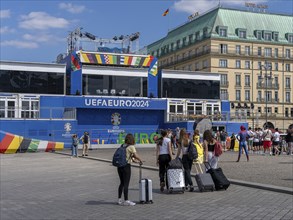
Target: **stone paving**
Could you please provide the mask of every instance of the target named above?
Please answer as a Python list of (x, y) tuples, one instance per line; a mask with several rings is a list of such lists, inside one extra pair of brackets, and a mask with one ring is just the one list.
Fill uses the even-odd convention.
[[(94, 219), (98, 220), (117, 219), (241, 219), (293, 219), (293, 204), (292, 195), (247, 187), (231, 185), (227, 191), (219, 191), (201, 193), (197, 191), (180, 194), (174, 194), (160, 193), (158, 187), (158, 172), (151, 170), (143, 170), (143, 176), (152, 179), (154, 188), (153, 192), (154, 204), (143, 205), (139, 204), (133, 207), (117, 206), (117, 189), (119, 180), (116, 169), (110, 163), (80, 158), (71, 158), (66, 155), (40, 152), (38, 153), (31, 153), (7, 155), (0, 155), (1, 171), (0, 176), (1, 180), (0, 191), (0, 219), (4, 220), (65, 219)], [(133, 166), (130, 186), (129, 197), (134, 201), (138, 202), (138, 169)]]

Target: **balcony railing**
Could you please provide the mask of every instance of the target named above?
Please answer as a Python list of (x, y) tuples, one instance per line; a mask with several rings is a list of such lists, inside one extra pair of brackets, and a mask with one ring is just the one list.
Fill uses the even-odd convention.
[(266, 87), (266, 83), (264, 82), (257, 82), (256, 87), (257, 85), (257, 89), (274, 89), (278, 90), (279, 88), (279, 83), (268, 83)]

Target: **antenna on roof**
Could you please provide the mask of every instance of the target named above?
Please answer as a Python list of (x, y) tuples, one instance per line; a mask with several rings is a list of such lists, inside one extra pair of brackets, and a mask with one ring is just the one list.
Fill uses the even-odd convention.
[(221, 7), (221, 0), (219, 0), (218, 7)]

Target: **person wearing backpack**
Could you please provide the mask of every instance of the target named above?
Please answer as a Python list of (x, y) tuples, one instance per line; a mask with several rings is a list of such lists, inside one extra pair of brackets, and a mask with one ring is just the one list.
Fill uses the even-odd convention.
[(180, 158), (179, 157), (182, 153), (182, 162), (184, 170), (184, 174), (185, 184), (186, 189), (187, 189), (189, 185), (190, 189), (190, 192), (194, 191), (193, 182), (191, 178), (191, 170), (193, 162), (193, 159), (190, 159), (189, 155), (188, 154), (188, 149), (191, 142), (192, 145), (192, 141), (188, 138), (188, 134), (185, 129), (182, 129), (180, 133), (180, 143), (177, 151), (177, 155), (176, 158)]
[(79, 140), (77, 136), (77, 134), (73, 134), (72, 137), (72, 157), (70, 158), (74, 157), (78, 157), (77, 152), (78, 148)]
[[(128, 195), (128, 189), (131, 176), (131, 163), (133, 159), (138, 162), (142, 165), (142, 161), (140, 157), (138, 155), (136, 151), (135, 144), (135, 139), (133, 135), (131, 134), (127, 134), (125, 138), (124, 144), (120, 147), (122, 149), (119, 149), (124, 151), (120, 152), (122, 156), (123, 154), (124, 158), (120, 158), (125, 161), (126, 165), (122, 161), (121, 166), (117, 166), (117, 171), (119, 176), (120, 182), (118, 189), (118, 205), (133, 206), (137, 204), (129, 200)], [(114, 158), (117, 151), (116, 151), (113, 157), (113, 161), (112, 162), (115, 166), (114, 162), (115, 162)], [(124, 201), (123, 203), (122, 197), (122, 193), (124, 193)]]
[(83, 151), (82, 156), (88, 156), (88, 147), (90, 138), (88, 132), (84, 132), (84, 135), (80, 138), (82, 141), (83, 144), (82, 153)]
[(166, 184), (165, 178), (168, 166), (172, 158), (172, 151), (171, 142), (170, 138), (166, 137), (168, 136), (168, 133), (164, 130), (161, 131), (161, 136), (158, 141), (156, 145), (156, 165), (159, 166), (159, 170), (160, 186), (160, 191), (163, 192)]

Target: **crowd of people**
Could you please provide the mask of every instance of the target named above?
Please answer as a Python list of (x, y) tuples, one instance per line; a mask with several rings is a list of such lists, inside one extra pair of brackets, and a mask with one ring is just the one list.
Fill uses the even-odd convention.
[[(269, 127), (265, 127), (264, 130), (255, 127), (254, 132), (249, 126), (248, 130), (243, 126), (241, 126), (239, 132), (232, 133), (230, 137), (225, 130), (214, 132), (207, 130), (201, 135), (196, 128), (193, 132), (193, 136), (187, 132), (185, 128), (180, 129), (178, 126), (174, 132), (170, 129), (160, 131), (160, 138), (155, 139), (156, 145), (156, 164), (159, 168), (160, 189), (162, 193), (167, 185), (166, 174), (170, 160), (180, 158), (183, 166), (185, 188), (192, 192), (194, 191), (193, 182), (191, 176), (191, 168), (194, 163), (202, 164), (204, 162), (208, 162), (213, 169), (217, 168), (219, 159), (219, 155), (215, 154), (216, 145), (220, 143), (224, 151), (235, 149), (237, 141), (239, 145), (237, 162), (239, 162), (242, 154), (244, 150), (248, 162), (249, 160), (249, 153), (259, 153), (271, 155), (278, 155), (284, 152), (289, 155), (293, 155), (293, 126), (289, 127), (285, 136), (281, 137), (278, 127), (272, 131)], [(124, 141), (126, 149), (126, 155), (127, 165), (122, 167), (117, 167), (117, 171), (120, 181), (118, 189), (118, 204), (132, 206), (136, 204), (128, 199), (128, 190), (131, 174), (131, 162), (135, 161), (142, 164), (142, 160), (138, 155), (135, 146), (135, 137), (131, 134), (127, 134)], [(86, 131), (80, 139), (75, 133), (72, 137), (72, 156), (77, 157), (77, 148), (80, 140), (82, 140), (83, 146), (83, 151), (82, 156), (87, 156), (89, 140), (89, 135)], [(188, 148), (191, 142), (196, 149), (198, 154), (197, 160), (193, 160), (188, 157)], [(124, 202), (122, 199), (122, 194), (124, 194)]]

